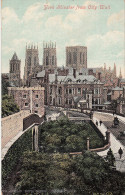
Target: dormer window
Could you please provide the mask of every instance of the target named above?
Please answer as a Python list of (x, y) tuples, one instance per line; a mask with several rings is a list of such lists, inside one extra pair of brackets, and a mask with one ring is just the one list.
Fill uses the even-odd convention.
[(68, 82), (72, 82), (72, 80), (70, 79), (67, 80)]
[(80, 83), (81, 82), (80, 78), (78, 81), (77, 79), (77, 83)]
[(83, 81), (85, 84), (87, 80), (85, 79)]

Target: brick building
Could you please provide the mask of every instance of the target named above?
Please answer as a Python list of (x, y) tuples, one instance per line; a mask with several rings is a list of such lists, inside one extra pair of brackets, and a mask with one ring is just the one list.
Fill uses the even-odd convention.
[(77, 69), (79, 72), (81, 68), (87, 68), (87, 47), (81, 46), (68, 46), (70, 47), (66, 47), (66, 65), (67, 67), (71, 67)]
[(39, 86), (40, 87), (8, 87), (8, 95), (14, 96), (13, 97), (14, 99), (18, 106), (19, 106), (20, 110), (30, 110), (31, 113), (35, 113), (41, 116), (45, 115), (44, 114), (44, 88)]
[(116, 87), (112, 89), (111, 94), (111, 100), (117, 100), (123, 93), (123, 88)]
[(85, 102), (86, 102), (86, 109), (92, 109), (92, 107), (97, 108), (97, 107), (101, 108), (104, 101), (103, 94), (103, 83), (97, 80), (94, 76), (90, 75), (79, 75), (75, 68), (74, 69), (70, 68), (67, 75), (60, 75), (60, 70), (56, 70), (52, 73), (48, 73), (50, 72), (44, 70), (41, 72), (37, 74), (36, 78), (32, 79), (32, 80), (31, 84), (37, 86), (38, 84), (44, 87), (45, 89), (45, 103), (46, 105), (50, 105), (64, 107), (69, 107), (76, 108), (80, 102), (80, 101)]
[(21, 64), (21, 60), (19, 60), (16, 53), (14, 53), (11, 60), (10, 59), (9, 65), (10, 63), (9, 78), (9, 82), (14, 85), (14, 86), (19, 87), (21, 83), (21, 76), (20, 78), (21, 72), (21, 66), (20, 68)]

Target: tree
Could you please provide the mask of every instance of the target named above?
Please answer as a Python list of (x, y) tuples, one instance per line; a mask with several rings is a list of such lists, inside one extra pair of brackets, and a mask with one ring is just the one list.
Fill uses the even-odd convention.
[(6, 80), (2, 75), (2, 96), (8, 94), (8, 89), (6, 88), (11, 86), (10, 85), (8, 81), (6, 81)]
[(2, 98), (2, 117), (6, 117), (6, 116), (10, 115), (19, 111), (19, 107), (17, 105), (14, 101), (13, 98), (7, 95), (4, 95)]

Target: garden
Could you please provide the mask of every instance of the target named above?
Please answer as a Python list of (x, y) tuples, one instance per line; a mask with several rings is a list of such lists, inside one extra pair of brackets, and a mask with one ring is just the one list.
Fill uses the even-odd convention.
[(96, 148), (103, 147), (105, 143), (105, 142), (102, 136), (100, 136), (90, 124), (89, 122), (85, 122), (81, 124), (77, 124), (73, 122), (69, 121), (66, 117), (55, 121), (46, 122), (39, 127), (39, 131), (40, 135), (39, 138), (40, 150), (49, 153), (58, 152), (62, 153), (73, 152), (82, 152), (82, 151), (87, 149), (87, 139), (89, 136), (90, 143), (90, 147), (91, 149)]

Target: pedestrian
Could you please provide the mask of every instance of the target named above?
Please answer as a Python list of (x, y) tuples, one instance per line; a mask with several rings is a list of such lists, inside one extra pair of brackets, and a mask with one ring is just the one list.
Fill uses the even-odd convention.
[(98, 121), (96, 119), (96, 124), (98, 127)]
[(113, 117), (115, 113), (113, 110)]
[(102, 122), (100, 119), (100, 127), (102, 123)]
[(118, 152), (120, 156), (120, 160), (121, 159), (123, 152), (123, 151), (120, 146), (120, 150), (119, 148)]

